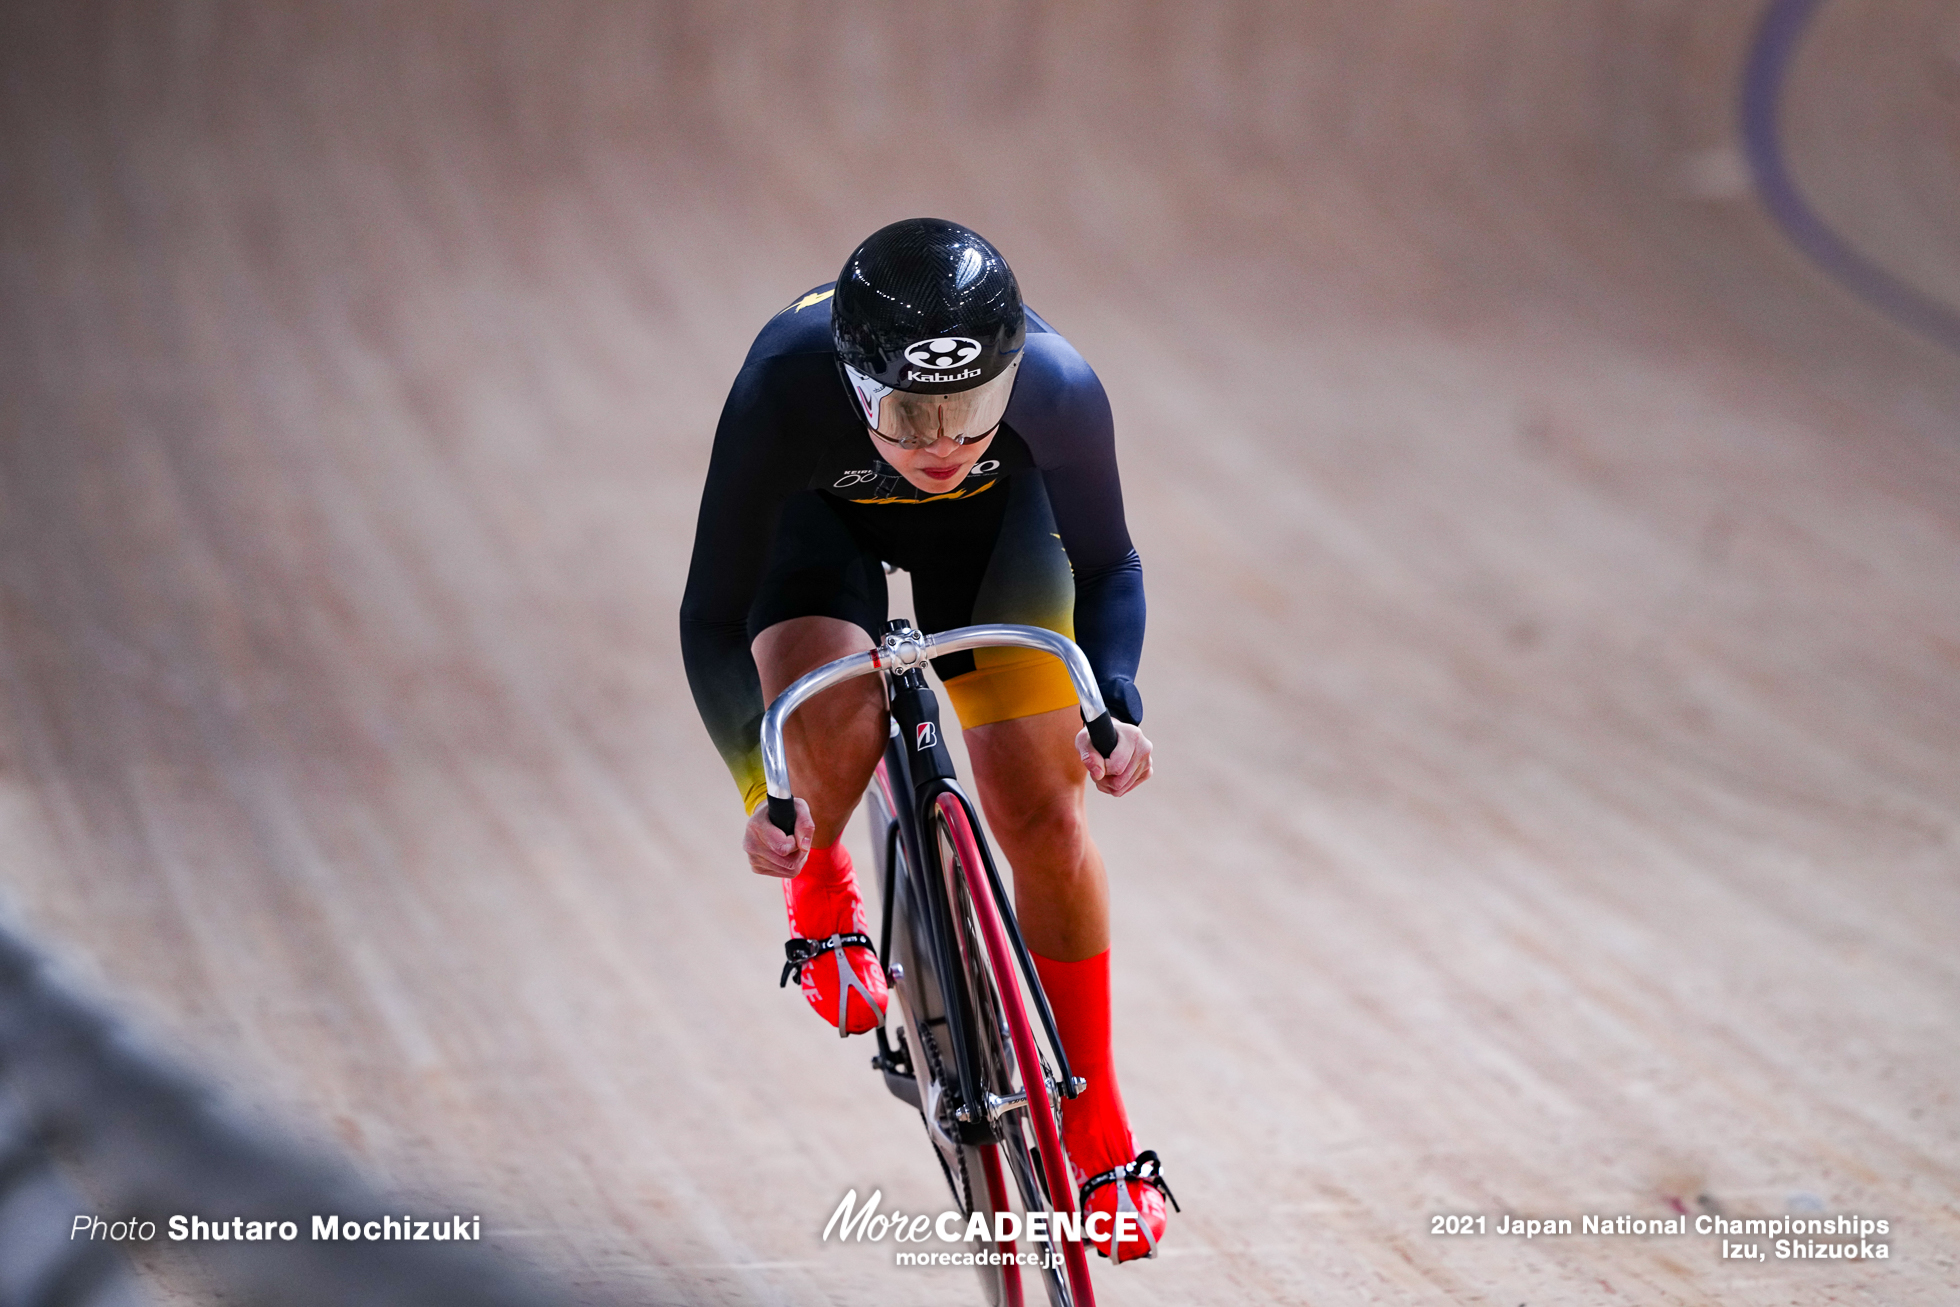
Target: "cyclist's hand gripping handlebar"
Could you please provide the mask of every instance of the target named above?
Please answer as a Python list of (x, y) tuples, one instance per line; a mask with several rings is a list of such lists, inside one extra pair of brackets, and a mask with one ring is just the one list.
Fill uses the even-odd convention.
[(785, 834), (794, 838), (796, 826), (796, 809), (794, 799), (789, 797), (780, 798), (773, 794), (767, 797), (768, 816), (773, 825)]
[(761, 732), (769, 820), (782, 832), (793, 836), (796, 816), (783, 741), (783, 728), (788, 717), (807, 699), (837, 683), (876, 671), (902, 671), (922, 667), (929, 658), (982, 647), (1022, 647), (1049, 653), (1061, 660), (1069, 675), (1092, 746), (1106, 759), (1118, 746), (1118, 734), (1086, 657), (1072, 640), (1046, 628), (1000, 624), (968, 626), (929, 636), (910, 629), (888, 632), (878, 648), (832, 661), (807, 673), (783, 691), (765, 712)]
[(1091, 719), (1085, 715), (1085, 726), (1092, 745), (1102, 757), (1108, 759), (1119, 744), (1119, 735), (1110, 713), (1106, 709), (1101, 715)]

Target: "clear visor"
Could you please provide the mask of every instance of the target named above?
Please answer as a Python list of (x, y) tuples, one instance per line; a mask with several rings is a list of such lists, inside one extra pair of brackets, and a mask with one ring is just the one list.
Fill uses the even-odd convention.
[(1019, 363), (1018, 357), (1005, 371), (976, 388), (948, 395), (890, 390), (848, 369), (864, 420), (879, 437), (908, 449), (924, 448), (948, 437), (959, 443), (973, 443), (991, 434), (1001, 421), (1010, 398)]

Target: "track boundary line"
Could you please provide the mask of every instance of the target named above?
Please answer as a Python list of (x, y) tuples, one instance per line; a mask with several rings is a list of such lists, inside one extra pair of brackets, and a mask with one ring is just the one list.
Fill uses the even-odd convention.
[(1867, 257), (1822, 219), (1803, 195), (1789, 169), (1782, 148), (1780, 108), (1788, 74), (1811, 21), (1824, 0), (1770, 0), (1747, 56), (1741, 96), (1740, 121), (1745, 151), (1757, 195), (1774, 222), (1794, 245), (1841, 285), (1900, 324), (1955, 352), (1960, 352), (1960, 311), (1916, 288)]

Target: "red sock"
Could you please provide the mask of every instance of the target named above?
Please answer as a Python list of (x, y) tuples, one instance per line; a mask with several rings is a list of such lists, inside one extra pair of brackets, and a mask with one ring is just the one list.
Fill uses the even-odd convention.
[(1111, 1042), (1109, 951), (1081, 961), (1058, 961), (1035, 954), (1032, 958), (1051, 1006), (1072, 1073), (1087, 1080), (1089, 1086), (1081, 1096), (1062, 1101), (1064, 1146), (1084, 1179), (1132, 1161), (1136, 1151), (1114, 1070)]
[(840, 840), (827, 847), (813, 848), (799, 874), (782, 882), (792, 932), (807, 939), (822, 939), (837, 933), (865, 930), (860, 898), (856, 892), (854, 870), (850, 854)]

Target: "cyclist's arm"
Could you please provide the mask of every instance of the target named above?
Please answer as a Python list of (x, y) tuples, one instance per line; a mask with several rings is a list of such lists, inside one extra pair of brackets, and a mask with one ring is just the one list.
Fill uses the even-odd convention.
[(1017, 388), (1009, 420), (1022, 435), (1043, 475), (1059, 533), (1074, 570), (1076, 596), (1074, 618), (1076, 640), (1088, 657), (1112, 714), (1122, 721), (1140, 723), (1142, 704), (1134, 684), (1143, 645), (1146, 611), (1141, 563), (1126, 528), (1110, 406), (1098, 377), (1060, 335), (1041, 333), (1028, 339), (1032, 367)]
[(1077, 571), (1074, 618), (1078, 642), (1094, 668), (1107, 706), (1118, 721), (1140, 724), (1143, 704), (1133, 681), (1139, 665), (1145, 627), (1146, 607), (1141, 561), (1133, 547), (1120, 560), (1097, 571)]
[(760, 752), (760, 723), (765, 705), (749, 642), (747, 618), (765, 567), (783, 499), (801, 487), (809, 474), (809, 441), (795, 441), (795, 425), (771, 383), (772, 360), (750, 358), (737, 377), (720, 417), (701, 501), (691, 562), (680, 614), (682, 653), (690, 687), (707, 731), (752, 811), (766, 795)]

